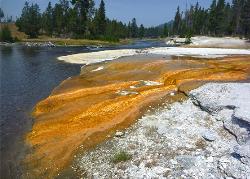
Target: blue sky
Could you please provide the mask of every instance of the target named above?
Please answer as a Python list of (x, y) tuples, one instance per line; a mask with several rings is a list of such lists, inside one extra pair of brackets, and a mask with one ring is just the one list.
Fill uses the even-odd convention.
[[(134, 17), (137, 19), (138, 24), (143, 23), (147, 27), (161, 24), (170, 20), (173, 19), (176, 9), (178, 5), (184, 10), (186, 5), (186, 1), (188, 5), (194, 4), (198, 1), (203, 7), (209, 7), (212, 1), (213, 0), (108, 0), (104, 0), (106, 4), (106, 11), (108, 17), (112, 19), (116, 19), (127, 23), (129, 21)], [(20, 15), (22, 7), (23, 7), (25, 0), (0, 0), (0, 4), (5, 13), (11, 16), (15, 17)], [(45, 9), (49, 1), (49, 0), (28, 0), (28, 2), (34, 2), (39, 4), (41, 10)], [(60, 0), (52, 0), (50, 1), (54, 4)], [(96, 5), (99, 5), (100, 0), (95, 0)]]

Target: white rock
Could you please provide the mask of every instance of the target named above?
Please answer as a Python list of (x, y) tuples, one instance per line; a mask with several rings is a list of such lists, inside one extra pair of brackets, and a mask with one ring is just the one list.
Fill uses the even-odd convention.
[(217, 136), (215, 133), (215, 132), (207, 130), (208, 131), (205, 131), (202, 135), (203, 138), (208, 141), (215, 141)]
[(124, 134), (124, 132), (117, 131), (115, 134), (116, 137), (122, 137)]
[(172, 92), (171, 91), (170, 96), (175, 96), (175, 94), (176, 93)]
[(207, 162), (212, 163), (214, 160), (214, 158), (210, 156), (210, 157), (207, 158)]

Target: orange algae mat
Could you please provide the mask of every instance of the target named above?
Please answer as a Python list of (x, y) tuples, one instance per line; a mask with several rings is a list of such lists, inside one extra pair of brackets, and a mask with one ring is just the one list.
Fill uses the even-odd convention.
[[(116, 130), (120, 130), (130, 126), (143, 114), (143, 112), (150, 104), (158, 102), (172, 91), (178, 91), (179, 86), (184, 86), (190, 82), (203, 81), (234, 81), (247, 79), (250, 75), (250, 56), (241, 57), (229, 57), (222, 59), (207, 60), (203, 59), (196, 59), (187, 57), (166, 59), (162, 58), (152, 59), (139, 59), (135, 60), (123, 59), (100, 64), (95, 64), (87, 66), (82, 69), (81, 75), (66, 80), (58, 87), (54, 90), (50, 96), (37, 104), (34, 109), (33, 114), (35, 121), (32, 130), (26, 135), (26, 140), (33, 150), (26, 156), (25, 163), (28, 168), (27, 176), (35, 178), (39, 177), (52, 178), (69, 165), (81, 145), (86, 150), (105, 140), (107, 135), (113, 135)], [(159, 84), (148, 86), (140, 80), (159, 82)], [(122, 95), (117, 92), (122, 91), (134, 92), (128, 95)], [(103, 69), (99, 71), (93, 71), (102, 65)]]

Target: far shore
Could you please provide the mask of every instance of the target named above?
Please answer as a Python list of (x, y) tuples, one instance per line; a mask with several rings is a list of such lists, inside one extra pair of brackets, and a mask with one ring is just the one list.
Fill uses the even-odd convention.
[(121, 40), (118, 42), (107, 41), (99, 40), (80, 39), (76, 39), (56, 38), (42, 38), (30, 39), (26, 38), (28, 39), (23, 39), (14, 43), (12, 43), (0, 42), (0, 45), (5, 45), (18, 44), (22, 44), (26, 45), (28, 44), (32, 46), (38, 45), (39, 46), (45, 44), (50, 44), (54, 46), (113, 46), (127, 44), (133, 43), (133, 40), (129, 39), (125, 39)]

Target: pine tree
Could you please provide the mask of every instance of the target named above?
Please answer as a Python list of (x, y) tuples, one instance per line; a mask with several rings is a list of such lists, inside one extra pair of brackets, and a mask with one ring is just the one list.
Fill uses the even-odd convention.
[(95, 19), (96, 23), (97, 34), (101, 36), (105, 35), (106, 29), (106, 19), (105, 8), (105, 4), (103, 0), (101, 0), (100, 6), (98, 10), (97, 11)]
[(215, 35), (215, 30), (217, 26), (217, 23), (216, 14), (217, 16), (216, 11), (217, 13), (216, 4), (216, 0), (213, 0), (213, 1), (210, 7), (209, 16), (209, 30), (211, 35)]
[(78, 13), (76, 8), (74, 7), (72, 8), (70, 8), (68, 12), (68, 21), (67, 25), (69, 33), (70, 33), (72, 38), (73, 38), (77, 37), (76, 32), (77, 32), (78, 24)]
[(143, 25), (144, 24), (141, 24), (139, 30), (139, 38), (143, 38), (145, 34), (145, 29)]
[(132, 36), (131, 22), (128, 23), (127, 32), (127, 37), (131, 38)]
[(163, 35), (165, 37), (169, 36), (169, 31), (168, 24), (164, 24)]
[(64, 20), (63, 20), (62, 24), (62, 28), (63, 34), (65, 34), (66, 35), (69, 31), (68, 19), (69, 17), (69, 8), (70, 10), (69, 1), (67, 0), (59, 0), (59, 3), (61, 7), (62, 11), (62, 16)]
[(59, 37), (60, 33), (61, 35), (63, 31), (63, 25), (64, 21), (63, 10), (62, 6), (59, 4), (55, 4), (55, 7), (53, 9), (53, 23), (55, 31), (55, 32)]
[(18, 19), (17, 20), (16, 24), (19, 28), (19, 30), (24, 32), (32, 38), (34, 38), (38, 36), (40, 28), (41, 28), (41, 16), (39, 6), (36, 4), (31, 4), (31, 6), (29, 6), (28, 2), (25, 2), (25, 5), (22, 11), (21, 17)]
[(217, 6), (216, 9), (216, 19), (217, 25), (216, 23), (215, 31), (216, 35), (224, 35), (225, 29), (225, 23), (224, 25), (225, 17), (225, 0), (218, 0)]
[(1, 7), (0, 9), (0, 22), (1, 24), (3, 17), (4, 19), (4, 13)]
[(232, 35), (233, 34), (233, 30), (231, 22), (232, 22), (232, 9), (229, 3), (227, 3), (224, 10), (224, 16), (225, 16), (223, 24), (224, 34), (228, 35)]
[(138, 27), (136, 21), (136, 19), (134, 18), (132, 19), (131, 28), (131, 36), (132, 38), (136, 38), (138, 34)]
[(174, 21), (173, 28), (174, 33), (176, 34), (180, 34), (181, 28), (181, 24), (182, 26), (181, 21), (182, 19), (179, 6), (178, 6)]
[(29, 12), (29, 7), (30, 9), (29, 4), (27, 1), (26, 1), (22, 10), (21, 16), (16, 20), (16, 26), (18, 27), (19, 31), (25, 32), (27, 28), (28, 24), (29, 25), (28, 23), (29, 15), (28, 16)]
[(46, 34), (50, 35), (51, 36), (53, 32), (53, 9), (51, 3), (52, 2), (49, 2), (47, 7), (45, 11), (42, 16), (43, 22), (43, 29), (45, 30)]
[(200, 20), (200, 13), (199, 4), (197, 1), (195, 8), (194, 7), (193, 22), (193, 29), (194, 33), (198, 35), (199, 33), (200, 35), (200, 23), (199, 18)]
[(232, 17), (231, 26), (233, 30), (233, 32), (235, 35), (240, 33), (240, 22), (241, 11), (241, 7), (240, 3), (241, 5), (240, 1), (242, 0), (232, 0)]
[(243, 4), (242, 12), (241, 16), (241, 20), (240, 22), (241, 24), (242, 34), (246, 37), (250, 39), (250, 0), (245, 0)]
[(78, 25), (76, 34), (80, 35), (78, 36), (80, 37), (84, 37), (82, 36), (86, 35), (88, 29), (87, 25), (89, 22), (89, 17), (92, 16), (94, 4), (93, 0), (79, 0), (75, 2), (75, 8), (77, 9), (78, 15)]

